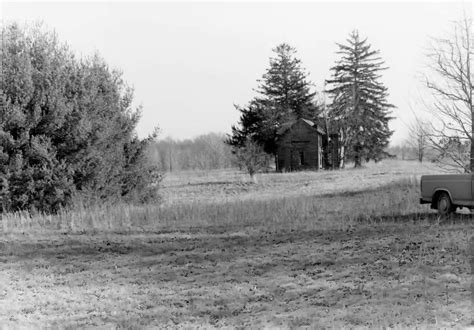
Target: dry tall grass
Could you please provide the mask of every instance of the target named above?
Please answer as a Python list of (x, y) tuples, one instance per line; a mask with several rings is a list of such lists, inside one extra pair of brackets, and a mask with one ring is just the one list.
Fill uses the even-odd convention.
[(198, 227), (220, 226), (228, 228), (244, 227), (289, 228), (328, 228), (352, 226), (359, 221), (395, 220), (405, 217), (415, 220), (425, 217), (427, 208), (418, 205), (418, 184), (420, 172), (433, 172), (433, 169), (410, 163), (391, 162), (372, 166), (361, 170), (349, 170), (325, 172), (309, 172), (278, 174), (261, 174), (257, 184), (250, 183), (244, 175), (235, 171), (218, 171), (212, 176), (207, 173), (184, 173), (167, 178), (163, 187), (164, 200), (161, 205), (100, 205), (86, 208), (79, 205), (72, 210), (63, 210), (56, 215), (36, 214), (21, 212), (2, 215), (2, 224), (3, 232), (28, 232), (34, 230), (56, 230), (68, 232), (109, 231), (120, 232), (156, 230), (171, 230)]

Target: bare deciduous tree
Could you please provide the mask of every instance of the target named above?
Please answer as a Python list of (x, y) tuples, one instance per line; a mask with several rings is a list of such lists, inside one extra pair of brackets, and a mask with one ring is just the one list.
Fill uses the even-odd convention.
[(181, 140), (175, 140), (168, 138), (154, 143), (149, 149), (150, 157), (158, 164), (162, 171), (199, 170), (207, 170), (227, 168), (235, 166), (233, 157), (231, 147), (224, 142), (226, 135), (219, 133), (208, 133), (192, 139)]
[(236, 155), (237, 161), (242, 167), (246, 169), (254, 183), (256, 180), (255, 174), (261, 170), (268, 169), (270, 162), (272, 159), (271, 155), (264, 152), (262, 147), (261, 147), (255, 142), (251, 138), (247, 138), (244, 146), (236, 150)]
[(419, 162), (423, 162), (426, 152), (430, 144), (430, 135), (432, 134), (431, 125), (424, 120), (417, 118), (415, 122), (411, 123), (408, 127), (409, 133), (409, 137), (407, 142), (413, 149)]
[[(452, 35), (448, 38), (435, 38), (429, 55), (430, 67), (433, 71), (434, 75), (425, 78), (426, 85), (433, 97), (433, 101), (428, 107), (433, 119), (431, 125), (432, 132), (428, 136), (431, 144), (439, 154), (438, 160), (441, 166), (447, 169), (455, 169), (467, 172), (474, 172), (474, 151), (473, 134), (474, 130), (473, 111), (473, 84), (474, 78), (471, 68), (473, 52), (472, 19), (464, 18), (463, 20), (455, 23)], [(470, 145), (470, 155), (465, 155), (466, 145)]]

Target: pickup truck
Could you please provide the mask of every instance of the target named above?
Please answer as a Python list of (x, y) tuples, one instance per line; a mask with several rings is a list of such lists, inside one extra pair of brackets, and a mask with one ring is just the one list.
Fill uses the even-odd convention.
[(420, 204), (431, 204), (431, 209), (437, 209), (440, 216), (445, 216), (455, 212), (457, 208), (465, 207), (470, 209), (474, 209), (474, 200), (473, 196), (474, 192), (474, 174), (454, 174), (452, 175), (426, 175), (421, 177), (421, 193)]

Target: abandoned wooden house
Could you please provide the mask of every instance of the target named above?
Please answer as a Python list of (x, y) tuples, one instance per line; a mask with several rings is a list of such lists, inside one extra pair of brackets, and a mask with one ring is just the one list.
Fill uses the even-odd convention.
[(338, 138), (338, 134), (327, 134), (325, 125), (319, 125), (307, 119), (300, 118), (283, 124), (277, 133), (277, 171), (281, 172), (305, 170), (333, 169), (338, 168), (339, 163), (338, 158), (339, 153)]

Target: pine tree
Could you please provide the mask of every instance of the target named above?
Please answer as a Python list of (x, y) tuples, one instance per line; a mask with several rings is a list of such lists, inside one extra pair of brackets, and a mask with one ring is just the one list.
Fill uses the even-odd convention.
[(310, 90), (311, 84), (308, 79), (308, 75), (301, 66), (301, 61), (295, 57), (296, 50), (287, 44), (283, 43), (274, 48), (275, 57), (270, 58), (270, 66), (260, 80), (260, 84), (256, 91), (261, 95), (251, 101), (246, 107), (236, 106), (237, 110), (241, 112), (240, 124), (232, 126), (232, 135), (226, 142), (235, 148), (243, 148), (248, 137), (262, 146), (266, 153), (276, 154), (276, 133), (282, 123), (295, 119), (304, 118), (316, 120), (319, 108), (314, 104), (313, 99), (316, 93)]
[(310, 119), (314, 119), (315, 115), (315, 108), (313, 103), (313, 99), (316, 93), (310, 91), (311, 84), (308, 80), (308, 75), (301, 66), (301, 60), (295, 57), (296, 51), (297, 50), (284, 42), (273, 49), (276, 57), (270, 59), (270, 66), (260, 81), (261, 83), (257, 90), (261, 95), (269, 111), (278, 113), (284, 120), (304, 118)]
[(386, 69), (382, 60), (379, 56), (379, 51), (372, 50), (366, 39), (361, 40), (357, 31), (353, 31), (347, 40), (347, 45), (338, 44), (339, 50), (337, 54), (341, 54), (341, 58), (332, 69), (332, 79), (325, 81), (330, 85), (326, 92), (332, 96), (332, 103), (329, 109), (329, 117), (336, 123), (341, 135), (341, 142), (344, 152), (342, 159), (349, 158), (353, 159), (356, 167), (360, 167), (363, 159), (367, 161), (371, 159), (378, 161), (384, 154), (384, 149), (389, 144), (389, 139), (393, 132), (388, 127), (389, 120), (393, 119), (390, 115), (390, 108), (395, 107), (387, 102), (388, 93), (386, 88), (380, 80), (380, 72)]
[(119, 72), (109, 69), (108, 65), (98, 56), (78, 61), (65, 44), (60, 43), (55, 33), (43, 30), (41, 26), (25, 29), (13, 24), (2, 27), (2, 74), (0, 84), (0, 212), (32, 209), (48, 212), (54, 212), (70, 204), (75, 196), (100, 200), (114, 200), (143, 201), (156, 192), (154, 184), (159, 179), (154, 167), (147, 163), (146, 150), (156, 134), (146, 139), (139, 139), (134, 132), (140, 116), (140, 109), (132, 109), (133, 92), (126, 85)]
[(235, 149), (242, 148), (245, 146), (247, 140), (250, 139), (260, 145), (264, 151), (270, 154), (275, 154), (276, 150), (276, 131), (278, 128), (281, 117), (277, 111), (274, 111), (273, 107), (269, 106), (262, 100), (254, 99), (245, 107), (243, 107), (236, 105), (236, 109), (241, 112), (240, 123), (232, 126), (232, 134), (226, 142)]

